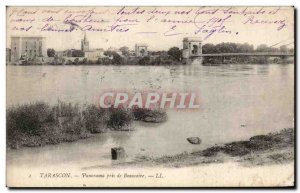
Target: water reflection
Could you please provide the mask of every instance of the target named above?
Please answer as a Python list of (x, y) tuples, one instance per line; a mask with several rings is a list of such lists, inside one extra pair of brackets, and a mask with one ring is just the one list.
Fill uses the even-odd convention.
[(269, 72), (269, 65), (257, 65), (257, 74), (260, 75), (267, 75)]

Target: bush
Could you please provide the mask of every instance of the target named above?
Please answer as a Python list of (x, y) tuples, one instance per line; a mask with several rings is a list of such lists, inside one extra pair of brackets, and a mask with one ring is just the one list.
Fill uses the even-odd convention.
[(150, 57), (148, 56), (146, 56), (142, 58), (138, 61), (139, 66), (140, 65), (149, 65), (150, 63)]
[(28, 105), (24, 105), (15, 107), (11, 107), (7, 112), (7, 129), (8, 135), (11, 135), (16, 132), (21, 132), (25, 134), (32, 135), (36, 135), (40, 134), (40, 130), (43, 125), (49, 123), (53, 120), (50, 107), (47, 104), (38, 102), (38, 103)]
[(17, 148), (23, 146), (27, 146), (31, 147), (40, 146), (48, 144), (54, 144), (62, 142), (69, 142), (88, 137), (92, 133), (97, 133), (104, 132), (108, 129), (117, 130), (121, 131), (130, 129), (133, 120), (140, 120), (148, 122), (160, 122), (166, 117), (166, 113), (154, 110), (146, 110), (140, 109), (135, 111), (133, 110), (122, 108), (114, 109), (116, 108), (100, 109), (96, 105), (80, 106), (76, 104), (61, 102), (52, 106), (42, 102), (10, 107), (7, 110), (7, 145), (11, 148)]
[(56, 53), (54, 49), (49, 48), (48, 50), (47, 48), (47, 56), (50, 57), (54, 57)]
[(121, 130), (130, 126), (133, 120), (133, 117), (131, 113), (128, 109), (118, 108), (110, 108), (109, 110), (110, 114), (107, 126), (110, 128), (117, 130)]
[(103, 64), (103, 62), (102, 58), (98, 58), (97, 62), (95, 63), (98, 64)]
[(104, 55), (107, 56), (112, 57), (112, 64), (117, 65), (123, 64), (123, 62), (122, 58), (118, 53), (114, 51), (108, 51), (110, 50), (106, 51), (105, 50)]
[(182, 53), (180, 49), (177, 47), (173, 47), (169, 49), (167, 53), (171, 56), (173, 60), (180, 61), (182, 57)]
[(105, 110), (97, 108), (97, 107), (93, 105), (89, 105), (83, 112), (83, 118), (85, 125), (86, 128), (92, 133), (98, 133), (103, 132), (107, 129), (106, 128), (109, 118), (109, 112)]

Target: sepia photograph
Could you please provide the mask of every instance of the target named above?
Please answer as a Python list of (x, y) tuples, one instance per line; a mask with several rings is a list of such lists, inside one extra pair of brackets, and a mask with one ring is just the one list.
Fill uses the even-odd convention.
[(262, 188), (295, 187), (295, 68), (295, 7), (290, 6), (119, 6), (6, 6), (6, 186), (10, 188), (59, 188), (66, 187), (89, 188), (182, 188), (186, 187), (235, 188)]

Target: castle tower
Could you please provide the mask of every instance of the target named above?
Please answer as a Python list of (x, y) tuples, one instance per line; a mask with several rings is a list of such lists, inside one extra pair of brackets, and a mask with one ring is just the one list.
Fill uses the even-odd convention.
[(24, 37), (18, 36), (12, 36), (11, 39), (11, 61), (13, 62), (17, 62), (22, 58), (32, 59), (42, 57), (47, 57), (47, 53), (45, 41), (46, 39), (45, 37), (37, 36), (28, 36)]
[(83, 52), (88, 51), (89, 51), (89, 41), (87, 40), (86, 33), (84, 34), (84, 38), (81, 42), (81, 49)]

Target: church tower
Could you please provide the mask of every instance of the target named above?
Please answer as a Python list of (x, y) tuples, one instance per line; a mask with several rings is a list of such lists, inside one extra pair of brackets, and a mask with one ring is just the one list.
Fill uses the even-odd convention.
[(84, 34), (84, 38), (81, 42), (81, 49), (83, 52), (88, 51), (89, 51), (89, 41), (87, 40), (86, 33)]

